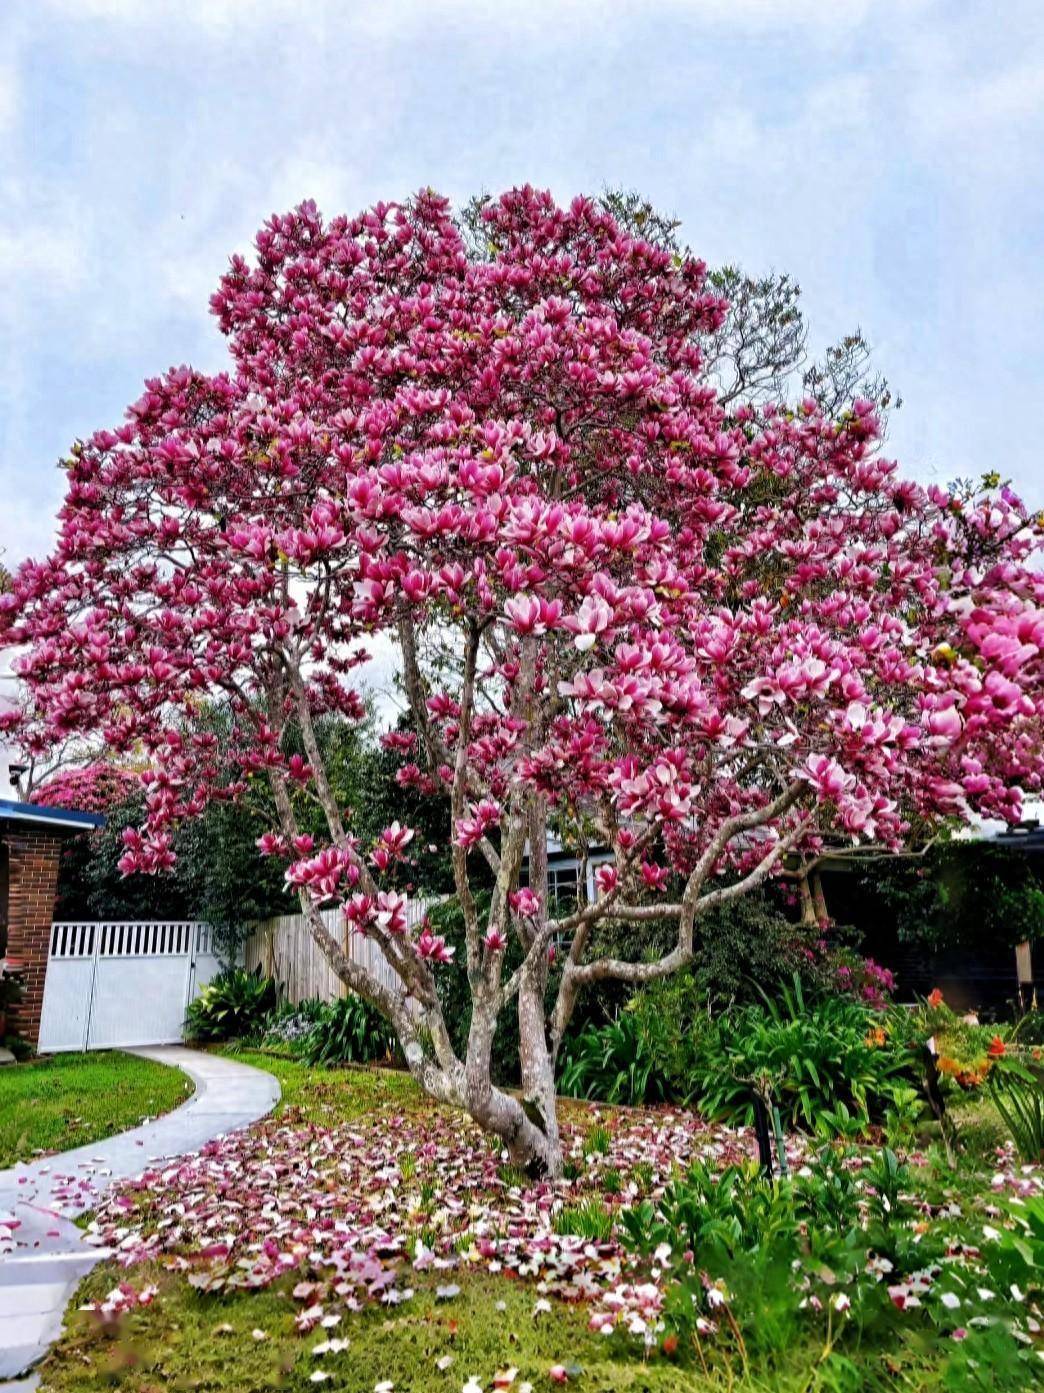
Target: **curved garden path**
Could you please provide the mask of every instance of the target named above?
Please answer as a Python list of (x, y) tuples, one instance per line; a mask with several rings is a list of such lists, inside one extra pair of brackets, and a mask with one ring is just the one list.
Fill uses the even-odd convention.
[(232, 1059), (174, 1045), (140, 1048), (132, 1053), (182, 1069), (196, 1085), (193, 1096), (173, 1111), (128, 1132), (66, 1152), (0, 1171), (0, 1390), (30, 1385), (7, 1385), (2, 1381), (20, 1375), (41, 1357), (60, 1332), (63, 1314), (76, 1284), (108, 1250), (87, 1246), (84, 1233), (71, 1221), (94, 1206), (99, 1195), (115, 1182), (136, 1176), (158, 1160), (194, 1151), (214, 1138), (244, 1127), (269, 1113), (281, 1097), (279, 1085), (273, 1076)]

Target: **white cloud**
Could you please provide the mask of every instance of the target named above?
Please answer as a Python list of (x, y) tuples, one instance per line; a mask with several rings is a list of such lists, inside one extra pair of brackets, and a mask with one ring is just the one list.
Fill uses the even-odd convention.
[(16, 68), (13, 60), (0, 60), (0, 138), (7, 136), (14, 130), (19, 114), (19, 94)]

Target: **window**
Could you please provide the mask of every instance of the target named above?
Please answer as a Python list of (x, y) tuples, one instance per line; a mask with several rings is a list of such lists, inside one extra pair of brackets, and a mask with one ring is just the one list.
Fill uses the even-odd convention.
[(576, 904), (580, 898), (579, 866), (574, 865), (551, 865), (548, 870), (548, 896), (551, 903), (568, 904)]

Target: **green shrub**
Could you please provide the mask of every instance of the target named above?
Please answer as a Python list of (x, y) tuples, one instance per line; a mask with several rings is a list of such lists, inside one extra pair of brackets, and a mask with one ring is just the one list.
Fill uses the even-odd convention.
[(752, 1161), (717, 1172), (701, 1160), (670, 1182), (659, 1199), (646, 1199), (620, 1213), (618, 1226), (624, 1246), (648, 1259), (654, 1254), (667, 1273), (666, 1321), (680, 1334), (691, 1334), (700, 1318), (720, 1319), (722, 1308), (729, 1308), (737, 1323), (734, 1331), (750, 1351), (779, 1354), (842, 1292), (859, 1315), (854, 1328), (892, 1327), (896, 1318), (883, 1283), (872, 1273), (871, 1256), (887, 1255), (892, 1281), (914, 1272), (942, 1250), (942, 1239), (917, 1244), (916, 1212), (903, 1193), (911, 1177), (892, 1152), (884, 1151), (871, 1167), (854, 1174), (846, 1166), (844, 1153), (830, 1148), (793, 1180), (769, 1180)]
[(1039, 1080), (1024, 1080), (1009, 1074), (992, 1076), (990, 1080), (990, 1092), (993, 1103), (1011, 1134), (1020, 1157), (1026, 1163), (1035, 1164), (1044, 1159), (1044, 1087)]
[(737, 1123), (752, 1122), (754, 1093), (777, 1104), (786, 1124), (830, 1135), (846, 1129), (833, 1124), (845, 1118), (841, 1106), (864, 1123), (884, 1114), (909, 1063), (907, 1051), (890, 1043), (887, 1025), (879, 1013), (846, 996), (825, 996), (809, 1001), (797, 976), (791, 985), (762, 1005), (738, 1008), (702, 1036), (693, 1064), (692, 1097), (709, 1116)]
[(616, 1104), (636, 1105), (661, 1102), (697, 1103), (709, 1116), (739, 1124), (752, 1122), (755, 1093), (778, 1105), (785, 1123), (828, 1136), (855, 1137), (871, 1122), (887, 1120), (896, 1138), (907, 1138), (921, 1108), (911, 1084), (921, 1078), (918, 1053), (923, 1033), (920, 1021), (897, 1008), (885, 1014), (848, 995), (809, 995), (796, 973), (789, 985), (779, 987), (777, 995), (712, 1017), (704, 1006), (695, 978), (683, 976), (638, 993), (617, 1019), (602, 1026), (588, 1026), (567, 1043), (561, 1062), (559, 1087), (564, 1094)]
[(772, 991), (778, 984), (788, 982), (795, 972), (807, 971), (812, 960), (804, 941), (806, 934), (778, 910), (766, 894), (753, 894), (727, 903), (701, 917), (693, 962), (685, 975), (691, 978), (699, 996), (712, 1011), (757, 1000), (759, 990)]
[(664, 1068), (666, 1053), (666, 1028), (658, 1029), (656, 1021), (625, 1011), (617, 1019), (602, 1026), (589, 1026), (569, 1043), (561, 1065), (559, 1088), (564, 1095), (635, 1106), (669, 1099), (669, 1087)]
[(277, 994), (275, 981), (269, 977), (261, 977), (259, 968), (253, 972), (235, 968), (224, 971), (206, 985), (188, 1007), (186, 1018), (186, 1033), (189, 1039), (199, 1041), (228, 1040), (259, 1034), (269, 1014), (275, 1006)]
[(563, 1208), (554, 1218), (553, 1227), (557, 1234), (581, 1237), (593, 1242), (607, 1242), (612, 1236), (614, 1224), (612, 1211), (602, 1202), (590, 1197), (575, 1205)]
[(288, 1047), (293, 1051), (321, 1017), (326, 1004), (316, 996), (295, 1004), (287, 1001), (280, 1002), (267, 1019), (261, 1043), (267, 1047)]
[(294, 1052), (308, 1065), (361, 1063), (389, 1057), (395, 1048), (396, 1038), (392, 1027), (378, 1011), (353, 993), (321, 1006), (309, 1030), (300, 1038)]
[[(823, 1344), (806, 1380), (792, 1386), (835, 1391), (915, 1385), (895, 1376), (910, 1351), (920, 1350), (938, 1359), (938, 1379), (929, 1386), (950, 1389), (1023, 1389), (1039, 1385), (1039, 1345), (1031, 1319), (1044, 1271), (1044, 1198), (1013, 1202), (997, 1230), (982, 1229), (981, 1216), (956, 1214), (945, 1223), (924, 1224), (926, 1191), (895, 1153), (883, 1149), (872, 1162), (832, 1145), (790, 1180), (767, 1180), (751, 1162), (716, 1173), (702, 1160), (672, 1179), (662, 1192), (621, 1211), (615, 1228), (624, 1247), (661, 1268), (665, 1290), (664, 1319), (669, 1331), (694, 1345), (711, 1331), (718, 1356), (737, 1355), (744, 1372), (759, 1370), (758, 1388), (792, 1387), (779, 1373), (790, 1352)], [(948, 1186), (930, 1192), (932, 1204), (948, 1203), (953, 1193)]]

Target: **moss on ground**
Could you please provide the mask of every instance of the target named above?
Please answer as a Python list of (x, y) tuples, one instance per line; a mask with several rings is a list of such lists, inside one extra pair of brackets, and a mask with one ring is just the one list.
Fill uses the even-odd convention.
[[(564, 1365), (568, 1386), (587, 1393), (795, 1393), (812, 1389), (901, 1387), (909, 1393), (939, 1388), (938, 1373), (914, 1351), (866, 1352), (859, 1368), (827, 1358), (821, 1347), (807, 1342), (788, 1349), (777, 1363), (744, 1372), (741, 1359), (721, 1342), (703, 1344), (704, 1366), (695, 1348), (667, 1355), (660, 1346), (646, 1354), (636, 1341), (598, 1335), (588, 1330), (584, 1310), (554, 1302), (551, 1312), (533, 1314), (538, 1292), (531, 1286), (484, 1274), (459, 1277), (460, 1293), (447, 1301), (436, 1296), (437, 1276), (416, 1276), (414, 1298), (394, 1309), (376, 1305), (343, 1316), (336, 1328), (298, 1334), (293, 1320), (300, 1307), (291, 1297), (293, 1279), (256, 1293), (201, 1294), (173, 1273), (149, 1266), (132, 1273), (136, 1287), (153, 1280), (160, 1288), (154, 1301), (106, 1329), (93, 1314), (73, 1309), (64, 1338), (42, 1367), (41, 1393), (76, 1393), (188, 1391), (195, 1393), (260, 1393), (325, 1388), (352, 1393), (372, 1393), (380, 1383), (394, 1384), (394, 1393), (459, 1393), (472, 1376), (487, 1391), (500, 1371), (514, 1369), (514, 1393), (528, 1382), (536, 1393), (547, 1393), (559, 1386), (550, 1370)], [(83, 1283), (74, 1306), (100, 1298), (124, 1274), (106, 1264)], [(312, 1350), (331, 1338), (349, 1341), (345, 1350), (316, 1357)], [(313, 1382), (317, 1370), (329, 1377)]]

